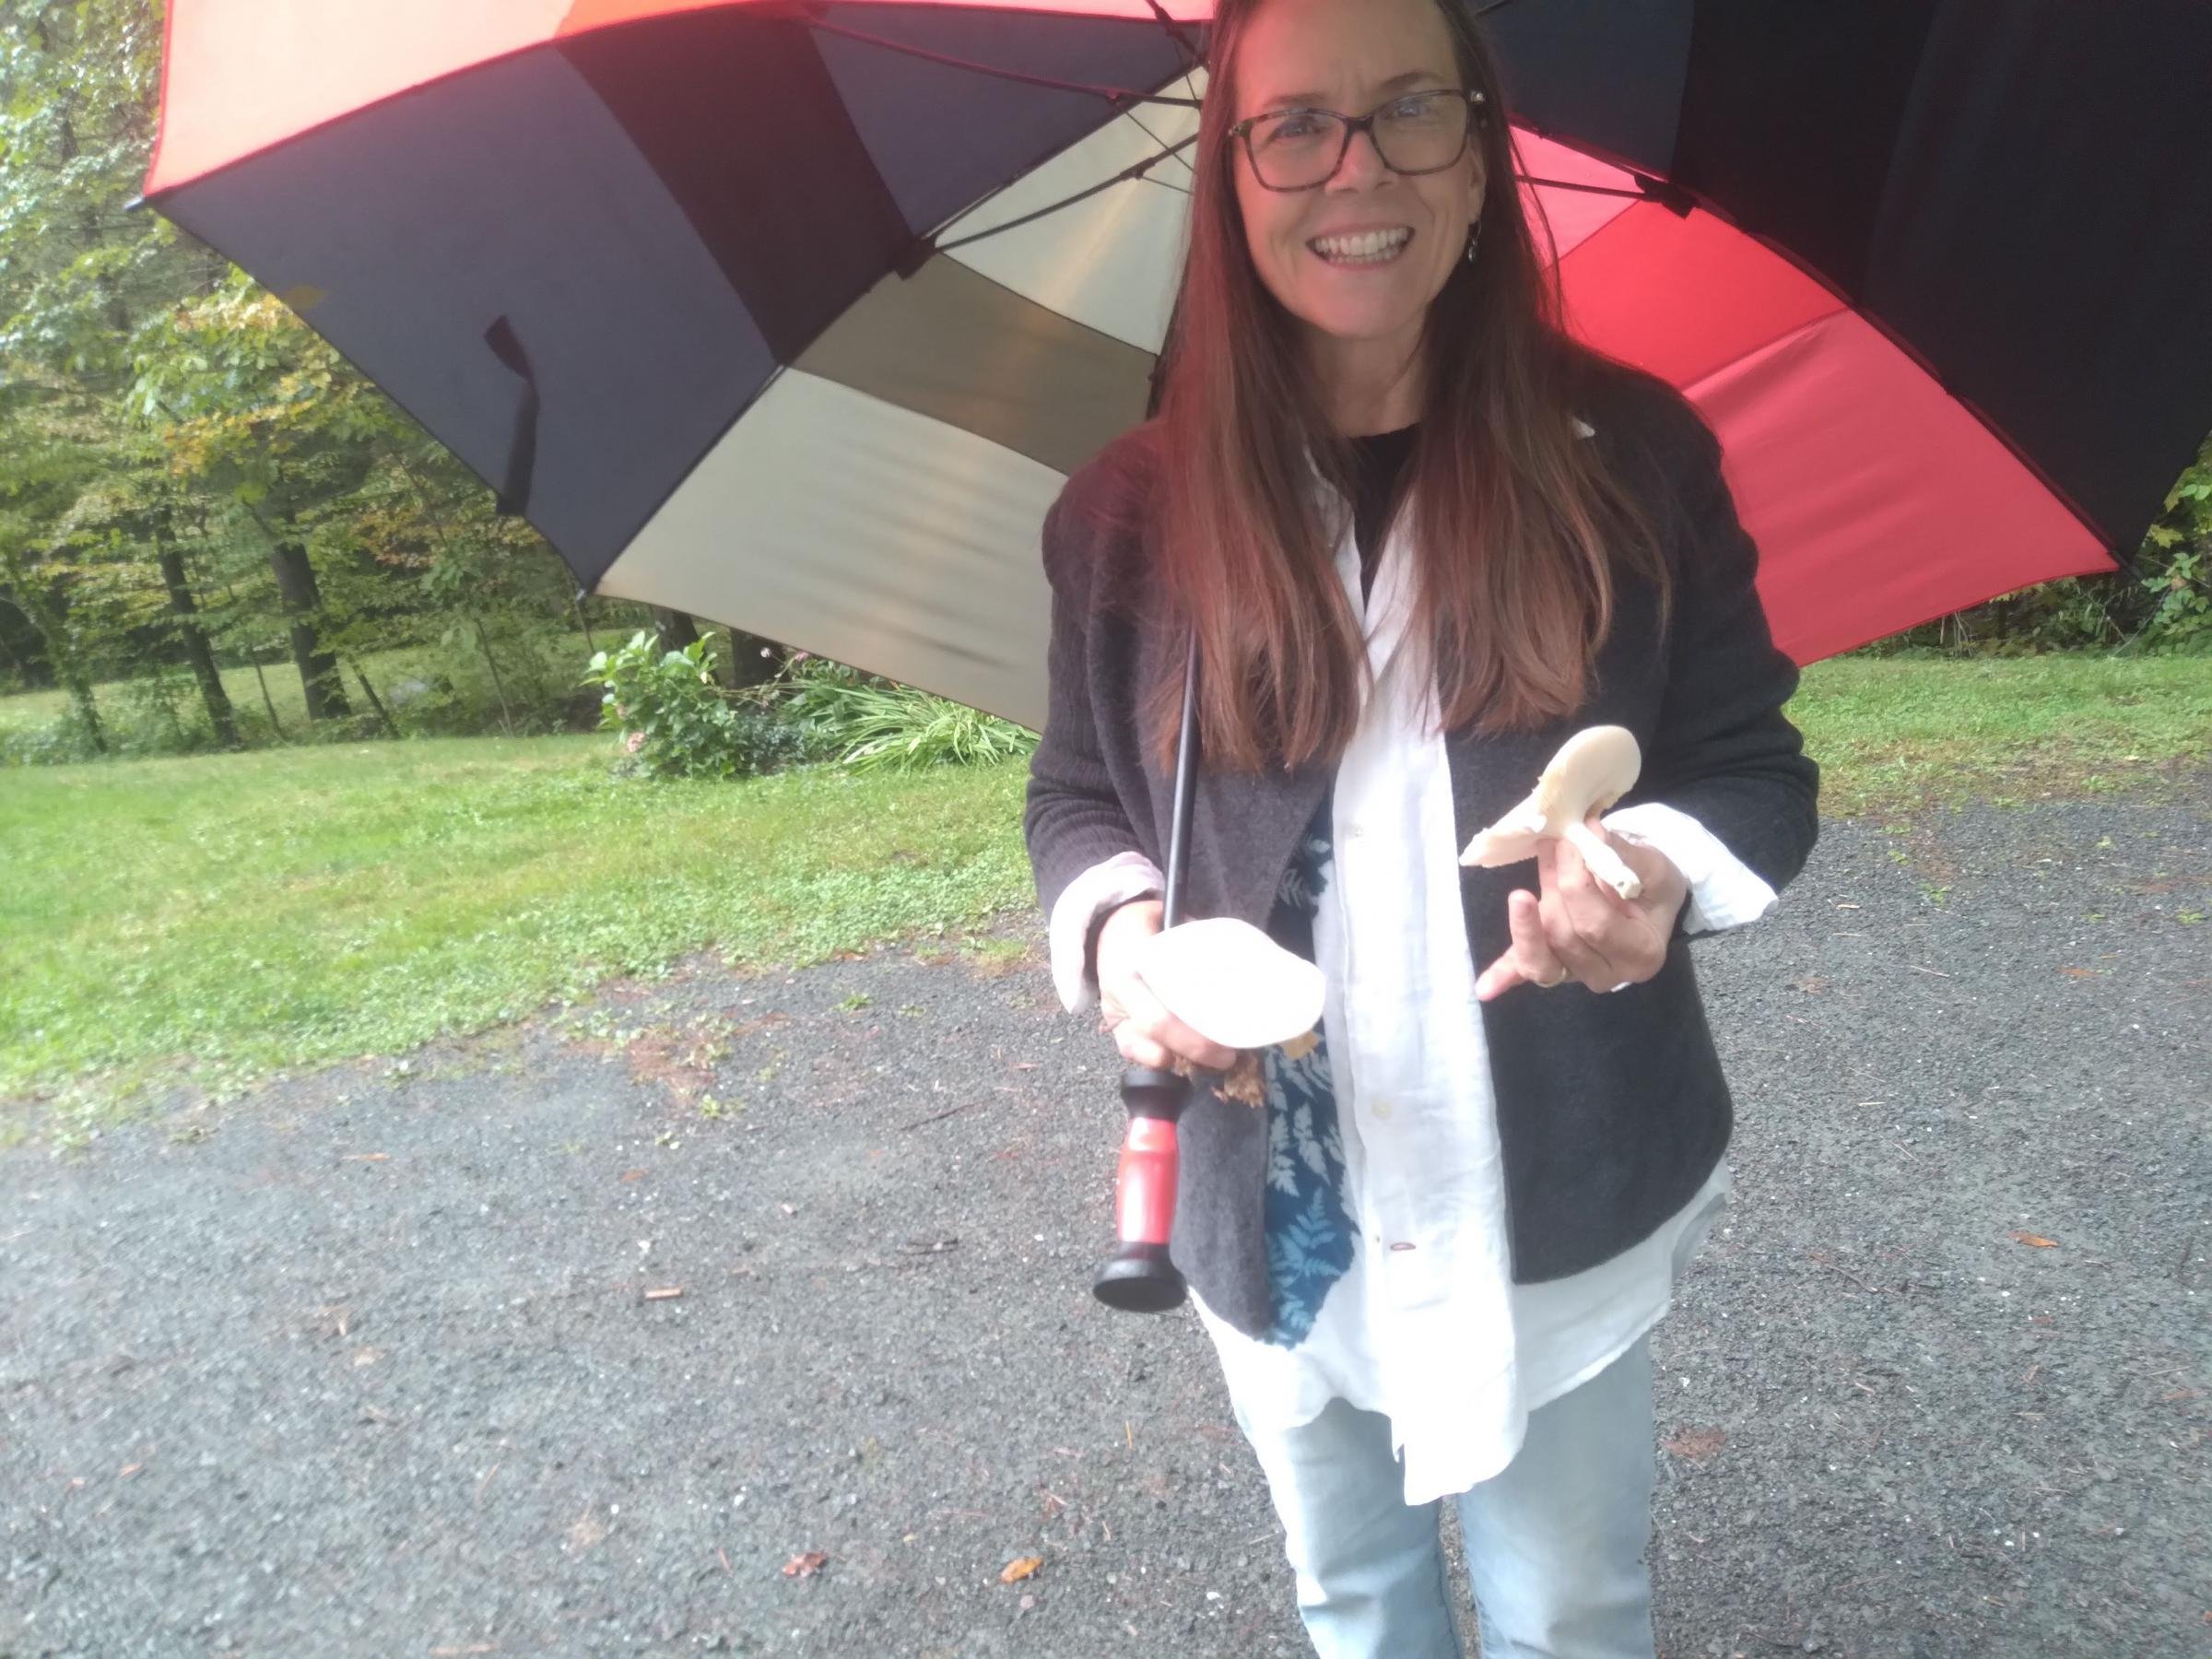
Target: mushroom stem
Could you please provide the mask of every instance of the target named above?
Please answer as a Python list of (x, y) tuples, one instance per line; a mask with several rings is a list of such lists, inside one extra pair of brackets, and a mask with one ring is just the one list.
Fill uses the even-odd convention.
[(1606, 883), (1624, 899), (1634, 899), (1642, 892), (1641, 879), (1602, 836), (1584, 820), (1577, 820), (1564, 828), (1560, 837), (1577, 849), (1594, 877)]

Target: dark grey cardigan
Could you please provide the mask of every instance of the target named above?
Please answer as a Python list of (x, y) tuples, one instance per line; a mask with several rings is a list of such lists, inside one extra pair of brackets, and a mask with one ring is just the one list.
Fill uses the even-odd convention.
[[(1799, 682), (1795, 665), (1776, 648), (1752, 582), (1757, 556), (1721, 476), (1719, 442), (1687, 399), (1653, 377), (1608, 370), (1586, 382), (1577, 402), (1608, 458), (1655, 509), (1677, 585), (1672, 628), (1662, 637), (1650, 583), (1627, 577), (1583, 708), (1544, 729), (1505, 736), (1446, 734), (1460, 844), (1522, 799), (1559, 744), (1584, 725), (1619, 724), (1635, 733), (1645, 757), (1639, 786), (1621, 805), (1661, 800), (1694, 816), (1778, 892), (1799, 872), (1816, 840), (1818, 771), (1781, 711)], [(1653, 979), (1613, 994), (1521, 988), (1480, 1007), (1494, 1079), (1515, 1282), (1550, 1280), (1594, 1266), (1645, 1238), (1703, 1184), (1729, 1142), (1733, 1111), (1679, 924), (1664, 966)], [(1141, 755), (1136, 700), (1166, 653), (1179, 665), (1182, 647), (1145, 605), (1156, 427), (1132, 431), (1070, 479), (1045, 522), (1042, 555), (1053, 594), (1048, 721), (1030, 771), (1024, 830), (1046, 913), (1067, 885), (1091, 865), (1134, 848), (1165, 868), (1172, 782)], [(1265, 1114), (1198, 1088), (1182, 1121), (1181, 1171), (1171, 1255), (1209, 1307), (1239, 1330), (1260, 1335), (1272, 1317), (1264, 1232)], [(1334, 773), (1324, 763), (1254, 775), (1210, 773), (1201, 764), (1187, 855), (1187, 916), (1230, 915), (1264, 927), (1282, 872)], [(1464, 872), (1466, 930), (1477, 971), (1509, 947), (1507, 892), (1539, 886), (1534, 863)]]

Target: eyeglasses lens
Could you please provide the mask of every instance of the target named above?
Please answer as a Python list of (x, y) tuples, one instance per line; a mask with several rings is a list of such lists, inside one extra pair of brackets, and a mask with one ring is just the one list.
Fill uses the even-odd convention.
[[(1308, 188), (1324, 182), (1334, 173), (1346, 149), (1346, 118), (1329, 112), (1300, 110), (1265, 118), (1250, 127), (1248, 144), (1255, 171), (1263, 185), (1277, 190)], [(1438, 171), (1458, 159), (1467, 137), (1469, 108), (1465, 98), (1455, 92), (1440, 92), (1400, 99), (1375, 111), (1371, 130), (1384, 163), (1398, 173)]]

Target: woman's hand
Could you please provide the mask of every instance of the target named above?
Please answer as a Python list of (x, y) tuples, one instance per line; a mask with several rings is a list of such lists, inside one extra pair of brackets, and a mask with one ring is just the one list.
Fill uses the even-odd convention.
[(1168, 1011), (1133, 966), (1142, 939), (1160, 932), (1164, 907), (1157, 899), (1134, 900), (1112, 911), (1102, 924), (1095, 948), (1102, 1024), (1112, 1033), (1121, 1054), (1131, 1063), (1166, 1071), (1177, 1056), (1200, 1068), (1225, 1072), (1237, 1061), (1237, 1052), (1206, 1039)]
[(1573, 978), (1592, 991), (1603, 993), (1653, 978), (1663, 965), (1677, 915), (1688, 900), (1688, 883), (1665, 853), (1605, 830), (1594, 812), (1587, 821), (1640, 877), (1643, 889), (1636, 900), (1623, 900), (1612, 888), (1592, 877), (1580, 853), (1568, 841), (1547, 839), (1538, 843), (1537, 861), (1542, 897), (1516, 889), (1509, 895), (1509, 920), (1513, 944), (1477, 978), (1477, 999), (1487, 1002), (1523, 983), (1549, 988)]

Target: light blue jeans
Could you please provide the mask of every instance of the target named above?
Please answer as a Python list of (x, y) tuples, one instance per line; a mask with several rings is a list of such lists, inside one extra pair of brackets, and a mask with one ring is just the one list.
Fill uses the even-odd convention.
[[(1653, 1659), (1654, 1641), (1647, 1564), (1654, 1473), (1652, 1361), (1648, 1334), (1594, 1378), (1531, 1414), (1523, 1448), (1500, 1474), (1456, 1496), (1485, 1659)], [(1434, 1504), (1408, 1507), (1387, 1418), (1336, 1399), (1312, 1422), (1279, 1435), (1255, 1435), (1241, 1408), (1235, 1412), (1265, 1472), (1296, 1576), (1300, 1614), (1321, 1659), (1459, 1659)]]

